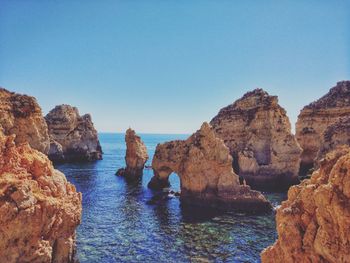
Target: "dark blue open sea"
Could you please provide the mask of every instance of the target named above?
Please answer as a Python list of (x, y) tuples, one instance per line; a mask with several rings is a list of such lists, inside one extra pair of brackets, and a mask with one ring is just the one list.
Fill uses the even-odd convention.
[[(66, 164), (57, 166), (83, 195), (83, 209), (82, 222), (77, 231), (78, 254), (80, 262), (218, 262), (260, 262), (259, 255), (262, 249), (273, 243), (276, 238), (275, 222), (273, 213), (266, 215), (249, 215), (230, 213), (219, 213), (215, 211), (186, 211), (181, 208), (179, 199), (175, 197), (155, 205), (146, 204), (154, 194), (146, 187), (152, 175), (152, 170), (145, 169), (142, 181), (131, 184), (126, 182), (123, 178), (115, 176), (116, 170), (125, 164), (124, 158), (126, 147), (124, 141), (124, 134), (100, 134), (100, 140), (104, 153), (103, 160), (88, 164)], [(151, 158), (158, 143), (176, 139), (185, 139), (187, 135), (159, 135), (143, 134), (141, 136), (147, 147)], [(287, 194), (266, 194), (276, 207), (285, 198)], [(173, 189), (179, 190), (179, 179), (175, 173), (170, 178)], [(148, 165), (152, 164), (150, 158)]]

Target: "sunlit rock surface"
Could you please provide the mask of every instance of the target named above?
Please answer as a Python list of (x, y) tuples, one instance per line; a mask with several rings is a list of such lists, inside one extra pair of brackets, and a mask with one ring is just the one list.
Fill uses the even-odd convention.
[(102, 159), (102, 151), (96, 130), (92, 122), (90, 114), (87, 114), (80, 116), (77, 108), (69, 105), (61, 105), (57, 106), (47, 114), (45, 118), (47, 123), (50, 137), (51, 138), (50, 149), (48, 154), (49, 158), (55, 162), (92, 161)]
[(14, 262), (73, 262), (75, 253), (75, 230), (80, 222), (82, 206), (81, 201), (81, 193), (76, 192), (75, 186), (68, 183), (64, 175), (53, 167), (47, 156), (31, 148), (27, 143), (15, 145), (15, 135), (5, 136), (0, 132), (0, 261), (9, 263)]
[(149, 157), (148, 155), (146, 146), (138, 135), (136, 135), (135, 131), (130, 128), (126, 132), (125, 136), (126, 148), (127, 146), (125, 159), (126, 163), (126, 168), (122, 168), (117, 171), (117, 175), (124, 176), (130, 179), (138, 178), (142, 176), (144, 167)]
[(300, 113), (296, 125), (296, 136), (299, 143), (303, 150), (301, 157), (301, 174), (307, 173), (308, 169), (312, 168), (314, 164), (314, 161), (321, 147), (324, 143), (324, 133), (328, 127), (336, 122), (341, 118), (350, 116), (350, 81), (341, 81), (325, 95), (316, 101), (311, 103), (303, 108)]
[(299, 168), (301, 149), (291, 131), (291, 126), (285, 110), (279, 105), (277, 96), (271, 96), (262, 89), (256, 89), (247, 93), (241, 98), (230, 105), (220, 110), (217, 116), (212, 119), (210, 123), (218, 137), (222, 139), (229, 148), (233, 159), (233, 166), (236, 173), (246, 180), (247, 184), (256, 189), (279, 190), (283, 190), (287, 188), (298, 181), (297, 177)]
[(48, 129), (40, 107), (34, 97), (10, 92), (0, 87), (0, 127), (5, 135), (16, 134), (15, 142), (18, 143), (28, 142), (33, 148), (47, 154), (49, 150), (49, 146), (50, 142), (48, 133)]
[(276, 220), (278, 235), (278, 239), (273, 246), (269, 247), (262, 252), (261, 257), (263, 263), (314, 262), (328, 262), (337, 263), (350, 261), (350, 148), (347, 146), (341, 146), (334, 151), (330, 153), (321, 161), (319, 169), (313, 173), (311, 179), (305, 180), (299, 185), (291, 187), (288, 193), (288, 200), (283, 202), (277, 211)]
[(260, 192), (251, 190), (249, 186), (245, 185), (240, 185), (239, 179), (232, 169), (232, 158), (227, 147), (221, 139), (217, 138), (209, 123), (204, 123), (200, 129), (186, 140), (181, 140), (173, 141), (157, 145), (154, 157), (152, 163), (152, 167), (154, 171), (154, 176), (150, 182), (149, 187), (155, 189), (160, 189), (169, 185), (168, 179), (169, 175), (173, 172), (177, 173), (180, 178), (181, 183), (181, 193), (180, 197), (183, 204), (197, 205), (202, 206), (212, 206), (216, 208), (234, 209), (254, 212), (271, 210), (271, 205)]

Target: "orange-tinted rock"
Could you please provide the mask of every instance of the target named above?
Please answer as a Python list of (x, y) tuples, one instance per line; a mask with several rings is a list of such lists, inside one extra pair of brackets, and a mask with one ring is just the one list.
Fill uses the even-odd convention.
[(340, 119), (333, 124), (328, 127), (323, 134), (323, 144), (322, 144), (315, 160), (315, 163), (317, 167), (319, 166), (319, 162), (324, 158), (327, 153), (333, 150), (337, 147), (341, 145), (350, 145), (350, 115), (349, 117), (345, 117)]
[(16, 134), (15, 142), (18, 144), (20, 143), (27, 142), (34, 148), (46, 154), (48, 153), (50, 141), (48, 133), (48, 129), (40, 107), (34, 97), (19, 94), (7, 91), (7, 90), (0, 88), (0, 129), (2, 128), (3, 133), (7, 135)]
[(244, 178), (249, 185), (257, 189), (282, 190), (297, 182), (299, 167), (301, 149), (291, 131), (291, 126), (285, 110), (279, 105), (277, 96), (271, 96), (262, 89), (257, 89), (253, 91), (246, 93), (243, 97), (232, 104), (222, 109), (210, 122), (219, 138), (223, 139), (225, 143), (229, 148), (233, 159), (233, 166), (235, 171), (239, 176)]
[(86, 114), (81, 117), (77, 108), (69, 105), (59, 105), (49, 112), (45, 117), (48, 126), (50, 138), (51, 138), (50, 149), (48, 155), (51, 160), (57, 162), (93, 161), (102, 159), (102, 151), (98, 137), (98, 133), (94, 127), (90, 114)]
[(135, 131), (129, 128), (126, 132), (125, 139), (126, 145), (127, 147), (125, 159), (126, 163), (126, 168), (122, 168), (117, 171), (117, 175), (125, 176), (131, 179), (138, 178), (142, 176), (144, 167), (149, 157), (148, 155), (146, 146), (138, 135), (136, 135)]
[(337, 263), (350, 261), (350, 148), (347, 146), (341, 146), (334, 151), (330, 153), (321, 161), (319, 169), (313, 173), (311, 179), (305, 180), (299, 185), (291, 187), (288, 193), (288, 199), (277, 209), (276, 222), (278, 235), (278, 239), (275, 244), (269, 247), (262, 252), (261, 257), (263, 263), (289, 263), (311, 262), (309, 263), (328, 262)]
[(217, 138), (214, 132), (209, 124), (204, 123), (200, 129), (186, 140), (179, 140), (158, 144), (153, 158), (152, 165), (154, 172), (154, 176), (150, 182), (149, 187), (155, 189), (160, 189), (169, 185), (168, 177), (173, 172), (177, 173), (180, 179), (181, 191), (180, 197), (183, 204), (197, 205), (202, 206), (212, 206), (218, 208), (243, 210), (251, 212), (266, 211), (271, 209), (271, 205), (260, 192), (251, 190), (249, 186), (245, 185), (240, 185), (238, 176), (234, 172), (232, 168), (232, 158), (227, 147), (221, 139)]
[(301, 157), (301, 174), (305, 174), (314, 165), (314, 161), (321, 147), (324, 143), (324, 133), (327, 128), (344, 117), (350, 116), (350, 81), (341, 81), (325, 95), (316, 101), (311, 103), (303, 108), (300, 113), (296, 125), (296, 136), (299, 143), (303, 150)]
[(63, 174), (53, 168), (52, 164), (45, 155), (33, 149), (26, 143), (15, 146), (15, 135), (5, 136), (0, 131), (0, 262), (73, 262), (75, 253), (75, 230), (81, 219), (81, 193), (76, 192), (75, 187), (68, 182)]

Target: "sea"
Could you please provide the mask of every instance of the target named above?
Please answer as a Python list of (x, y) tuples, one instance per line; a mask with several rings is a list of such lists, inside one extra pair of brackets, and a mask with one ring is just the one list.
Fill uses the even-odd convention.
[[(126, 149), (123, 133), (100, 133), (99, 138), (104, 154), (102, 160), (91, 163), (67, 164), (56, 165), (56, 168), (63, 172), (71, 183), (83, 194), (83, 206), (82, 221), (77, 230), (77, 248), (78, 258), (81, 263), (94, 262), (177, 262), (260, 262), (260, 254), (263, 249), (274, 243), (277, 237), (274, 212), (261, 215), (250, 215), (232, 212), (223, 212), (205, 209), (186, 209), (181, 206), (179, 198), (174, 196), (158, 202), (149, 202), (156, 193), (146, 187), (153, 174), (152, 169), (145, 169), (142, 179), (136, 182), (128, 182), (123, 178), (115, 175), (117, 169), (125, 166), (124, 158)], [(186, 139), (189, 135), (161, 134), (139, 134), (147, 147), (150, 158), (146, 165), (150, 165), (157, 144), (176, 139)], [(285, 193), (264, 193), (276, 208), (287, 197)], [(173, 173), (170, 177), (171, 190), (180, 191), (179, 177)]]

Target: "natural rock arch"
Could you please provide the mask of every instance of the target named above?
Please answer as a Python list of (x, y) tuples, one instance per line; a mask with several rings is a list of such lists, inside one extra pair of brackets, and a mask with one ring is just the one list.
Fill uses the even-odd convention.
[(157, 145), (156, 151), (152, 163), (152, 167), (154, 171), (154, 176), (149, 183), (149, 187), (153, 189), (160, 189), (169, 186), (168, 178), (173, 171), (180, 177), (181, 196), (180, 196), (182, 203), (200, 205), (228, 208), (253, 211), (263, 211), (271, 209), (271, 205), (262, 194), (256, 191), (252, 191), (248, 185), (240, 185), (238, 176), (233, 172), (232, 165), (232, 158), (229, 153), (229, 150), (221, 139), (217, 138), (211, 127), (208, 123), (204, 123), (200, 129), (186, 140), (177, 140)]

